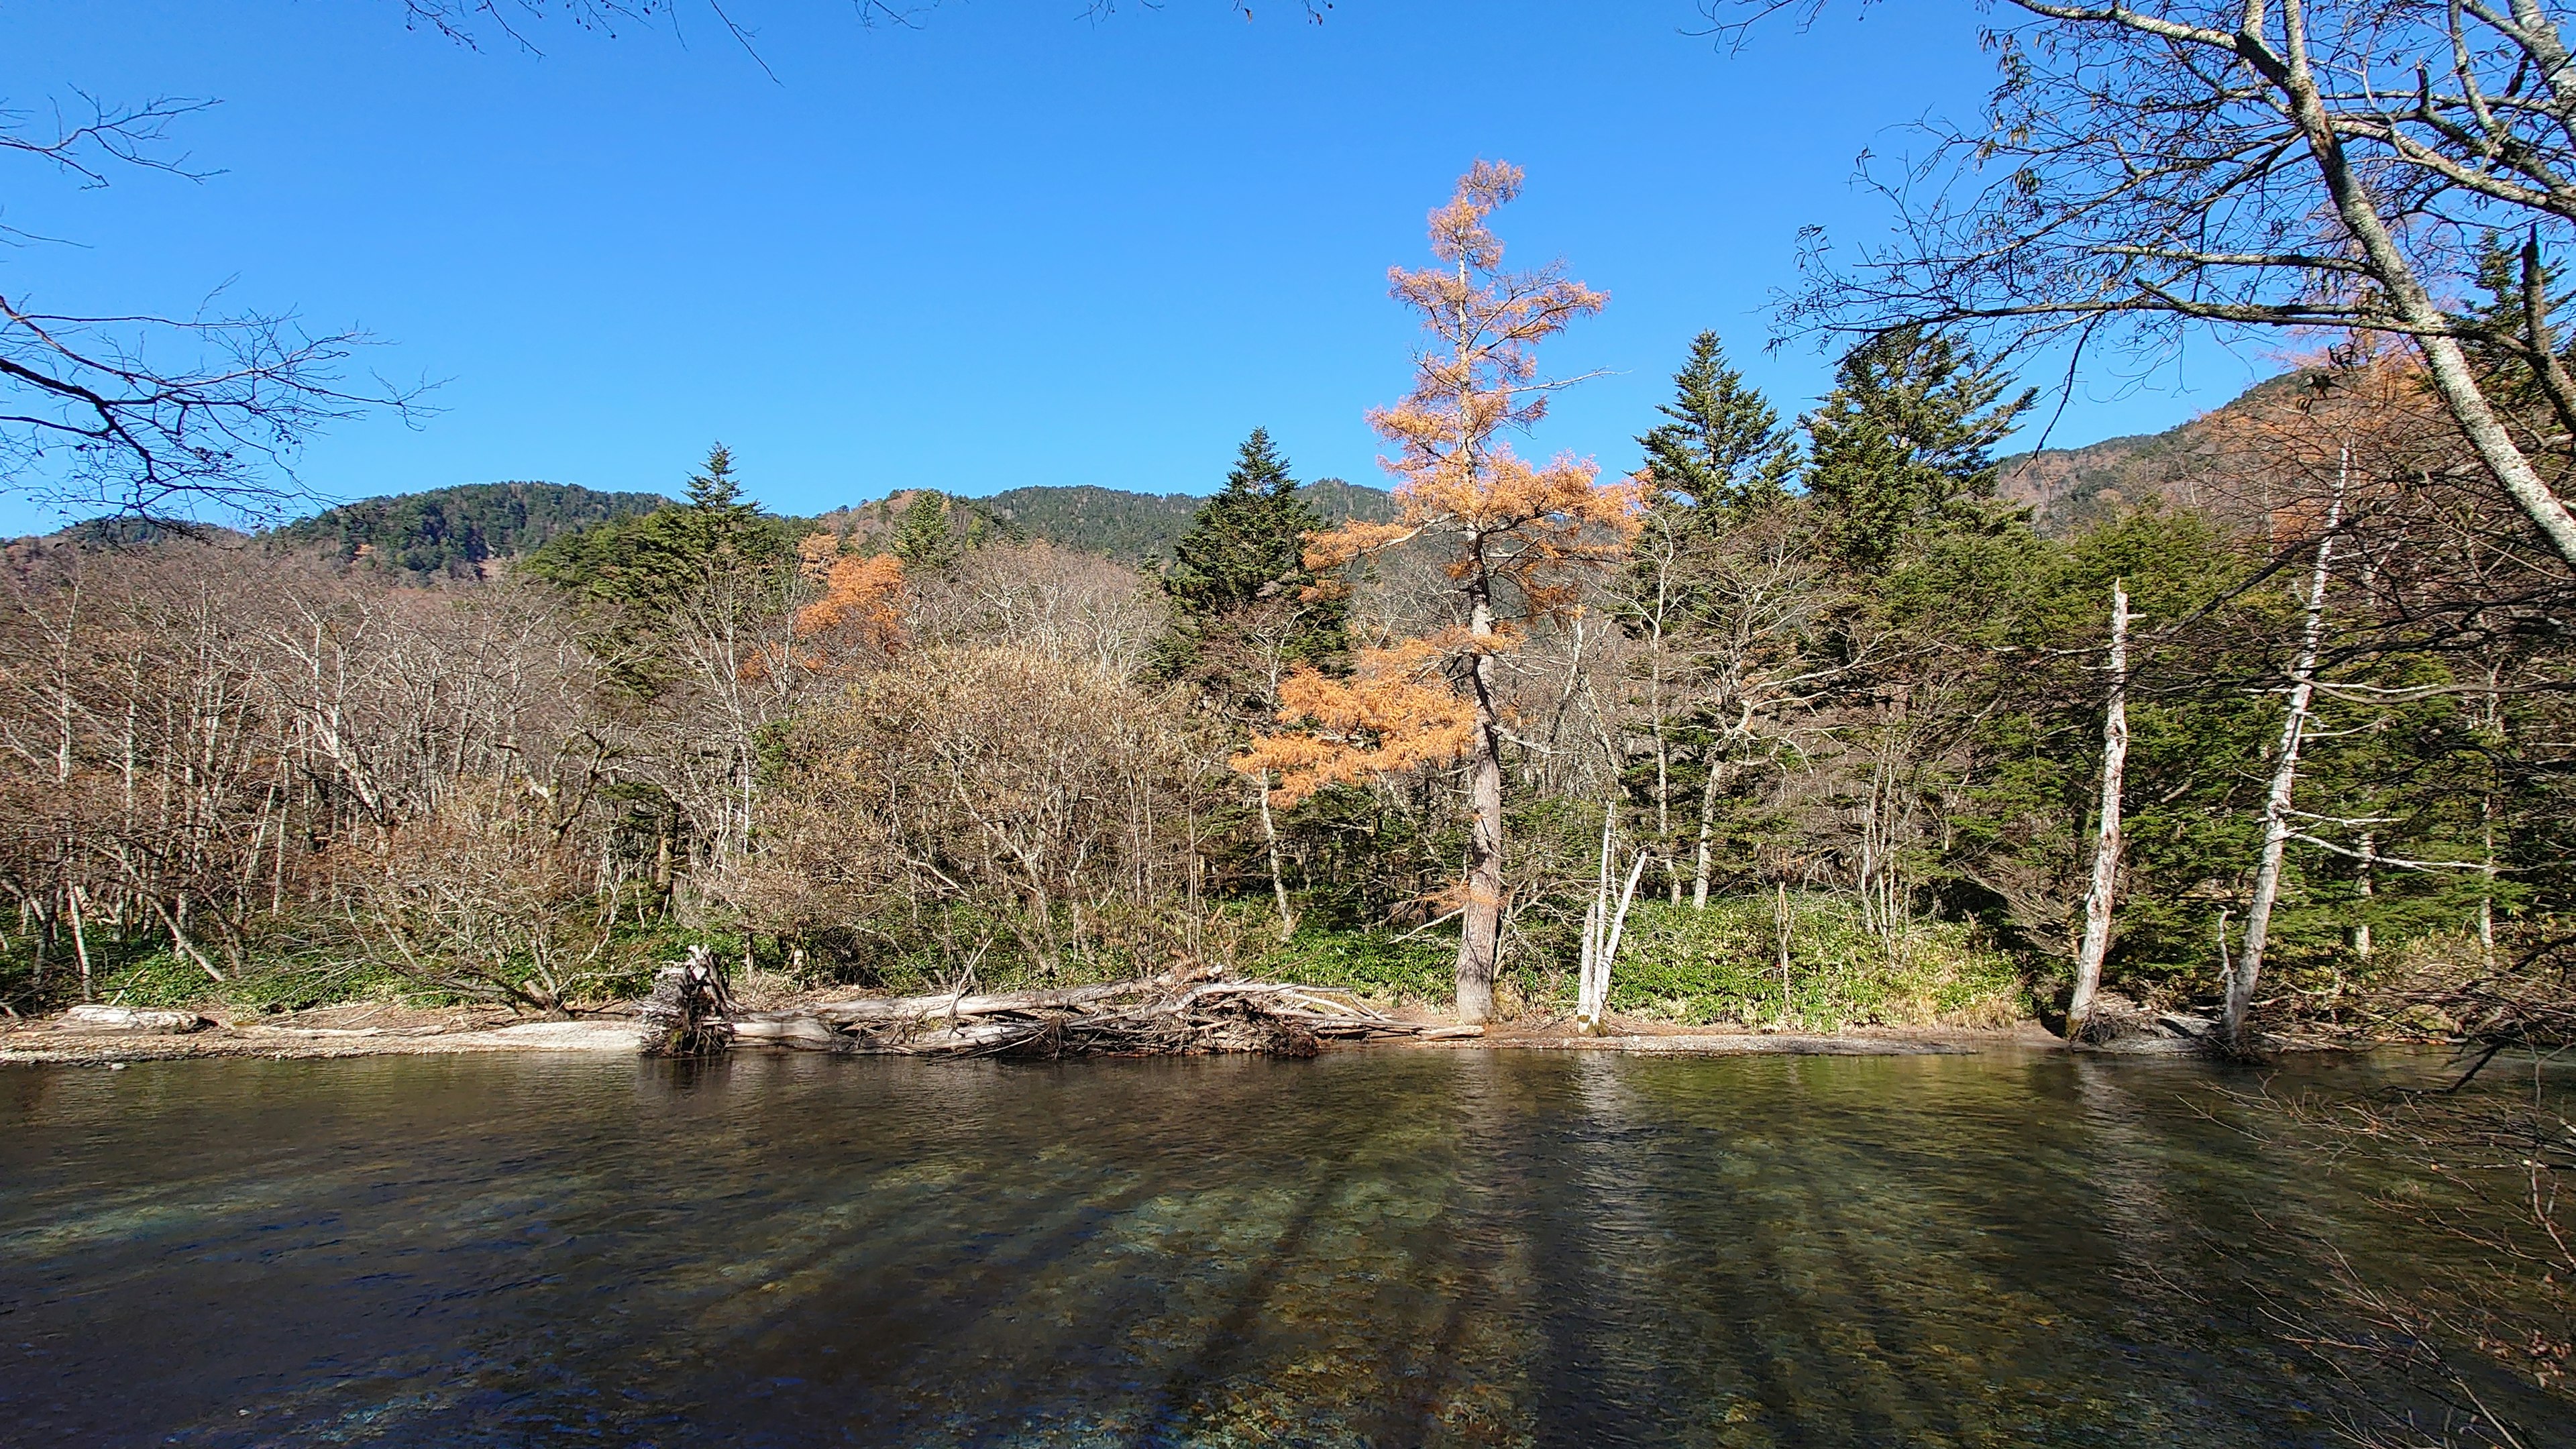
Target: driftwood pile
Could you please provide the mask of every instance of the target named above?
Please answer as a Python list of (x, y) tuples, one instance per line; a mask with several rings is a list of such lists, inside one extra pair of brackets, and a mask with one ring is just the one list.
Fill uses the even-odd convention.
[(1333, 990), (1280, 983), (1195, 979), (1151, 978), (1096, 986), (994, 994), (949, 994), (840, 1001), (788, 1012), (737, 1014), (731, 1022), (734, 1040), (809, 1049), (929, 1056), (1004, 1056), (1047, 1059), (1085, 1055), (1145, 1056), (1226, 1053), (1313, 1056), (1325, 1040), (1442, 1039), (1482, 1035), (1482, 1027), (1442, 1027), (1398, 1020)]

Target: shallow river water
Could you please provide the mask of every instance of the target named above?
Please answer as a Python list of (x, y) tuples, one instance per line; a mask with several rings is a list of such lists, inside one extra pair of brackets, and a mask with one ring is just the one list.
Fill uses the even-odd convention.
[[(2297, 1445), (2332, 1443), (2332, 1394), (2277, 1326), (2323, 1304), (2327, 1243), (2368, 1273), (2403, 1277), (2432, 1246), (2383, 1237), (2347, 1163), (2331, 1171), (2246, 1136), (2208, 1067), (2042, 1056), (1667, 1059), (1584, 1054), (1384, 1051), (1298, 1061), (1218, 1060), (1022, 1065), (750, 1056), (708, 1066), (551, 1056), (143, 1063), (128, 1069), (0, 1069), (0, 1442), (33, 1445), (1080, 1444)], [(2347, 1087), (2413, 1066), (2316, 1062), (2274, 1084)]]

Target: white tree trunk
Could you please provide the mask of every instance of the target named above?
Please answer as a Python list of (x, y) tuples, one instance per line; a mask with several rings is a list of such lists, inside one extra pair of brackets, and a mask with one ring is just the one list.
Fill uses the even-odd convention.
[(1642, 849), (1636, 855), (1615, 905), (1610, 894), (1613, 848), (1613, 817), (1606, 810), (1594, 900), (1589, 908), (1582, 942), (1578, 987), (1577, 1030), (1586, 1035), (1598, 1034), (1603, 1029), (1611, 971), (1631, 906), (1650, 854)]
[(1284, 885), (1277, 832), (1269, 800), (1269, 773), (1265, 768), (1258, 783), (1259, 814), (1264, 833), (1270, 878), (1279, 919), (1280, 940), (1285, 942), (1293, 936), (1296, 923)]
[(2068, 1011), (2067, 1032), (2069, 1040), (2080, 1038), (2097, 992), (2111, 931), (2116, 875), (2121, 854), (2122, 788), (2129, 737), (2125, 708), (2128, 655), (2129, 600), (2123, 581), (2114, 581), (2108, 660), (2109, 682), (2103, 738), (2103, 757), (2097, 831), (2090, 883), (2085, 903), (2085, 928), (2077, 956), (2074, 988)]
[(2288, 836), (2299, 752), (2313, 701), (2314, 675), (2324, 627), (2324, 607), (2336, 530), (2340, 522), (2349, 456), (2347, 447), (2339, 466), (2334, 492), (2316, 554), (2278, 752), (2266, 799), (2262, 852), (2247, 915), (2243, 944), (2226, 982), (2224, 1029), (2229, 1046), (2241, 1050), (2246, 1046), (2246, 1019), (2259, 979)]
[(1713, 822), (1722, 760), (1713, 758), (1708, 761), (1700, 801), (1695, 863), (1692, 888), (1692, 905), (1694, 910), (1705, 910), (1708, 901), (1712, 871)]

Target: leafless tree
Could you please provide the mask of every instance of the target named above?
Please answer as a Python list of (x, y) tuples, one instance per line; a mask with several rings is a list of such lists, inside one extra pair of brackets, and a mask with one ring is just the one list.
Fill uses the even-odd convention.
[[(2546, 246), (2565, 244), (2576, 225), (2576, 71), (2552, 0), (2169, 0), (2099, 5), (2010, 0), (1987, 38), (1999, 53), (2000, 80), (1978, 126), (1926, 125), (1927, 154), (1868, 173), (1896, 210), (1896, 240), (1839, 254), (1811, 233), (1809, 286), (1786, 311), (1790, 327), (1872, 332), (1910, 321), (1987, 327), (2023, 347), (2122, 338), (2159, 349), (2192, 326), (2333, 331), (2403, 338), (2421, 353), (2431, 385), (2487, 470), (2561, 564), (2576, 568), (2576, 520), (2558, 491), (2576, 435), (2576, 397), (2548, 324)], [(2472, 360), (2478, 347), (2520, 356), (2536, 374), (2554, 417), (2544, 430), (2518, 429)], [(2466, 305), (2497, 232), (2522, 242), (2521, 283), (2534, 303), (2513, 316), (2486, 315)], [(1729, 34), (1782, 9), (1814, 15), (1814, 0), (1748, 0), (1710, 10)]]

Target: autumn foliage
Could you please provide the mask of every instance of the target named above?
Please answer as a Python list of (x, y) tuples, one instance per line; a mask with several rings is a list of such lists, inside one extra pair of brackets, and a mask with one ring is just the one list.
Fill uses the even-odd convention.
[(1360, 651), (1349, 680), (1330, 679), (1311, 668), (1297, 670), (1281, 681), (1280, 718), (1299, 728), (1259, 739), (1237, 760), (1237, 769), (1277, 779), (1271, 802), (1290, 807), (1332, 783), (1360, 783), (1375, 776), (1453, 763), (1467, 752), (1475, 723), (1474, 711), (1441, 674), (1442, 655), (1430, 641), (1413, 640), (1389, 648)]
[(820, 668), (858, 652), (889, 656), (901, 645), (904, 573), (901, 561), (889, 554), (867, 555), (841, 554), (837, 540), (829, 534), (814, 534), (803, 540), (798, 548), (804, 577), (821, 586), (822, 594), (799, 610), (794, 619), (794, 634), (813, 651), (801, 657), (809, 668)]
[(1387, 523), (1355, 523), (1310, 539), (1305, 562), (1320, 573), (1384, 549), (1434, 538), (1446, 546), (1441, 568), (1454, 585), (1461, 625), (1384, 650), (1365, 651), (1348, 681), (1302, 669), (1283, 682), (1281, 718), (1291, 729), (1256, 742), (1235, 764), (1248, 773), (1281, 775), (1277, 799), (1298, 799), (1329, 781), (1352, 781), (1467, 758), (1473, 817), (1458, 975), (1462, 1014), (1476, 1021), (1488, 1010), (1504, 903), (1498, 658), (1518, 644), (1524, 626), (1574, 608), (1586, 573), (1625, 557), (1641, 495), (1635, 482), (1601, 485), (1595, 464), (1563, 453), (1543, 465), (1519, 458), (1504, 435), (1539, 423), (1559, 382), (1540, 377), (1535, 345), (1606, 305), (1607, 295), (1565, 276), (1562, 263), (1510, 271), (1488, 218), (1519, 194), (1523, 172), (1505, 163), (1478, 161), (1428, 219), (1435, 266), (1390, 269), (1390, 292), (1421, 317), (1427, 340), (1416, 352), (1414, 385), (1402, 401), (1370, 413), (1370, 422), (1395, 451), (1380, 463), (1398, 478), (1399, 517)]

